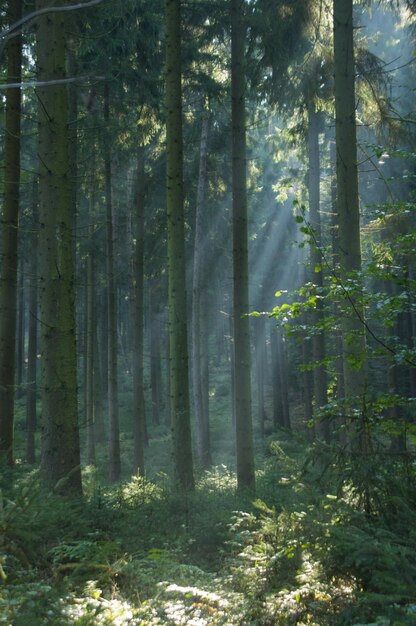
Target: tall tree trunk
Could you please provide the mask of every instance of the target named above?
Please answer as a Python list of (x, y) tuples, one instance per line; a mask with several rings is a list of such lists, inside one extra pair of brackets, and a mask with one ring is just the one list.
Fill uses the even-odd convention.
[[(314, 102), (308, 102), (308, 158), (309, 172), (308, 181), (310, 221), (314, 234), (314, 241), (311, 246), (310, 253), (312, 281), (315, 285), (319, 296), (323, 286), (323, 279), (321, 243), (320, 194), (320, 165), (319, 142), (319, 114), (316, 112)], [(327, 403), (327, 388), (328, 384), (326, 368), (323, 363), (325, 358), (325, 337), (323, 329), (317, 330), (324, 321), (323, 298), (318, 296), (311, 322), (315, 328), (312, 341), (312, 355), (314, 364), (313, 377), (315, 408), (317, 414)], [(319, 423), (318, 431), (323, 439), (329, 444), (330, 432), (328, 418)]]
[[(340, 277), (344, 287), (348, 287), (347, 282), (352, 274), (361, 270), (360, 223), (358, 187), (357, 159), (355, 83), (353, 37), (353, 0), (334, 0), (333, 8), (334, 16), (334, 79), (336, 126), (337, 209), (339, 232)], [(364, 310), (359, 290), (356, 290), (356, 295), (345, 295), (345, 313), (342, 319), (342, 335), (345, 395), (346, 399), (362, 405), (367, 380), (366, 365), (366, 346), (364, 322)]]
[(246, 161), (245, 62), (245, 30), (243, 14), (244, 0), (231, 0), (231, 87), (232, 109), (232, 140), (233, 246), (233, 311), (234, 333), (234, 374), (237, 475), (238, 488), (242, 490), (254, 490), (255, 486), (251, 394), (250, 359), (250, 342), (249, 319), (248, 259), (247, 203)]
[(265, 394), (264, 392), (266, 380), (266, 373), (268, 369), (267, 356), (266, 331), (266, 318), (262, 316), (255, 320), (256, 325), (255, 342), (256, 373), (257, 393), (257, 419), (259, 430), (259, 434), (263, 439), (265, 432), (265, 422), (266, 418), (265, 401)]
[[(40, 279), (41, 342), (42, 350), (42, 444), (41, 469), (44, 482), (51, 485), (65, 478), (60, 488), (61, 492), (81, 494), (80, 448), (77, 406), (76, 335), (74, 305), (74, 276), (72, 227), (75, 208), (72, 204), (68, 174), (70, 167), (68, 152), (68, 97), (66, 84), (54, 84), (36, 89), (39, 102), (39, 155)], [(50, 13), (39, 17), (37, 39), (38, 80), (43, 81), (60, 81), (65, 78), (65, 36), (64, 13)], [(49, 6), (48, 0), (38, 0), (36, 6), (40, 10)]]
[(103, 443), (106, 439), (103, 394), (103, 388), (108, 386), (103, 383), (103, 378), (101, 365), (101, 361), (99, 353), (99, 334), (98, 321), (96, 313), (96, 304), (93, 308), (95, 313), (94, 338), (93, 356), (94, 368), (93, 374), (94, 394), (94, 425), (95, 439), (96, 443)]
[[(4, 193), (0, 278), (0, 461), (12, 466), (14, 462), (14, 420), (16, 323), (16, 301), (18, 254), (18, 227), (20, 171), (20, 131), (21, 99), (20, 88), (13, 88), (6, 91), (6, 107)], [(22, 39), (20, 34), (8, 40), (8, 54), (7, 81), (21, 83)], [(22, 0), (16, 0), (8, 3), (7, 19), (10, 24), (19, 20), (22, 14)]]
[(137, 176), (135, 230), (135, 246), (133, 264), (133, 281), (134, 307), (132, 312), (133, 340), (133, 356), (132, 360), (133, 378), (133, 422), (134, 444), (134, 471), (144, 475), (145, 419), (144, 386), (144, 366), (143, 362), (144, 342), (144, 214), (145, 190), (144, 148), (140, 147), (137, 164)]
[(207, 240), (206, 207), (205, 203), (207, 176), (207, 160), (209, 121), (209, 112), (204, 103), (202, 113), (200, 148), (199, 174), (196, 205), (196, 216), (194, 246), (193, 286), (192, 291), (192, 365), (193, 401), (196, 420), (197, 448), (198, 460), (202, 468), (207, 468), (211, 463), (210, 436), (209, 429), (207, 364), (206, 345), (206, 329), (204, 325), (205, 317), (205, 304), (203, 300), (203, 294), (206, 287), (205, 281), (207, 269)]
[(27, 385), (26, 408), (26, 461), (30, 464), (34, 464), (36, 459), (35, 438), (35, 434), (37, 422), (36, 406), (37, 384), (37, 358), (38, 336), (38, 224), (38, 203), (37, 180), (33, 190), (32, 228), (31, 245), (31, 264), (29, 276), (29, 318), (28, 341), (28, 366)]
[(186, 282), (184, 231), (183, 155), (182, 120), (181, 55), (181, 35), (180, 0), (165, 0), (166, 34), (166, 101), (167, 189), (168, 263), (169, 293), (168, 298), (169, 316), (170, 364), (170, 388), (174, 458), (175, 468), (178, 484), (184, 490), (192, 490), (194, 486), (189, 397), (187, 330)]
[(108, 404), (109, 426), (109, 481), (114, 482), (119, 481), (121, 474), (121, 463), (119, 433), (118, 394), (118, 373), (117, 368), (118, 364), (117, 343), (117, 297), (115, 279), (114, 254), (114, 238), (112, 192), (111, 150), (108, 124), (110, 119), (109, 88), (107, 81), (104, 88), (104, 119), (107, 125), (107, 133), (104, 158), (105, 179), (107, 242), (107, 312), (108, 326), (107, 330), (108, 352)]
[[(87, 465), (96, 465), (95, 443), (94, 402), (94, 347), (95, 329), (94, 292), (94, 254), (93, 249), (90, 249), (86, 260), (87, 266), (86, 309), (86, 329), (85, 352), (86, 367), (85, 388), (85, 397), (87, 440)], [(90, 242), (93, 242), (93, 228), (90, 226)]]
[[(160, 329), (160, 319), (156, 308), (152, 310), (152, 315), (149, 326), (150, 356), (150, 373), (151, 391), (152, 413), (152, 423), (156, 426), (160, 424), (162, 412), (162, 400), (163, 394), (162, 385), (161, 362)], [(150, 306), (154, 306), (151, 301)]]
[(23, 255), (19, 253), (18, 270), (18, 287), (17, 302), (18, 304), (17, 311), (16, 356), (16, 399), (22, 398), (24, 394), (24, 381), (25, 359), (25, 334), (26, 336), (25, 320), (25, 259)]

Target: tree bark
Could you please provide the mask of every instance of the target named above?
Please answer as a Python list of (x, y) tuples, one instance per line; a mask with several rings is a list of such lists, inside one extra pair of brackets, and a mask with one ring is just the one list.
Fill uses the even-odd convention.
[[(352, 274), (361, 270), (360, 222), (358, 190), (355, 86), (353, 36), (353, 0), (334, 0), (333, 6), (334, 18), (334, 79), (336, 126), (337, 209), (339, 232), (340, 279), (348, 294), (348, 282)], [(345, 295), (345, 311), (342, 317), (342, 340), (345, 398), (350, 401), (362, 403), (365, 392), (367, 375), (366, 368), (366, 345), (364, 321), (364, 310), (359, 291), (355, 290), (356, 295)]]
[[(90, 248), (87, 258), (87, 276), (86, 299), (86, 329), (85, 352), (86, 366), (85, 389), (86, 424), (87, 432), (87, 465), (96, 465), (95, 440), (94, 389), (94, 352), (95, 322), (94, 299), (94, 252)], [(90, 241), (93, 241), (93, 228), (90, 226)]]
[(265, 430), (266, 411), (265, 406), (265, 395), (266, 373), (268, 370), (267, 355), (266, 332), (266, 318), (263, 316), (255, 320), (256, 327), (255, 342), (256, 373), (257, 393), (257, 422), (258, 424), (260, 437), (264, 438)]
[(107, 133), (104, 158), (105, 180), (107, 243), (107, 312), (108, 326), (107, 331), (108, 353), (108, 405), (109, 427), (109, 481), (114, 482), (119, 481), (121, 474), (121, 463), (119, 433), (118, 394), (118, 373), (117, 368), (118, 364), (117, 341), (117, 308), (114, 261), (114, 237), (112, 191), (112, 178), (110, 140), (108, 124), (110, 119), (109, 86), (107, 81), (104, 87), (104, 119), (107, 126)]
[[(319, 114), (316, 112), (314, 102), (308, 102), (308, 160), (309, 170), (308, 174), (309, 208), (309, 217), (314, 236), (310, 251), (311, 271), (311, 279), (318, 292), (318, 296), (322, 296), (323, 278), (321, 244), (320, 193), (320, 165), (319, 142)], [(327, 389), (328, 385), (326, 368), (323, 363), (326, 355), (325, 342), (325, 336), (323, 330), (318, 330), (319, 325), (324, 322), (323, 297), (317, 297), (316, 306), (311, 322), (315, 328), (312, 340), (312, 356), (314, 364), (313, 373), (313, 384), (314, 390), (315, 412), (319, 413), (327, 404)], [(327, 444), (330, 440), (330, 432), (328, 418), (320, 421), (317, 430)]]
[(25, 257), (20, 253), (18, 253), (19, 258), (18, 265), (18, 270), (17, 319), (16, 346), (16, 399), (21, 399), (24, 395), (24, 383), (25, 361), (25, 346), (26, 326), (25, 311), (26, 313), (25, 302)]
[[(159, 425), (161, 421), (163, 392), (162, 385), (161, 360), (160, 331), (160, 321), (159, 314), (156, 308), (152, 309), (152, 318), (150, 322), (149, 334), (150, 346), (151, 391), (152, 413), (152, 421), (153, 425)], [(150, 306), (154, 306), (153, 301)]]
[(248, 257), (247, 204), (246, 161), (245, 64), (245, 28), (243, 14), (244, 0), (231, 0), (231, 88), (232, 110), (232, 184), (233, 242), (233, 311), (234, 333), (234, 390), (237, 468), (237, 483), (240, 490), (254, 490), (255, 484), (252, 419), (250, 363), (250, 342), (249, 319)]
[[(61, 83), (37, 88), (39, 104), (39, 155), (40, 279), (39, 283), (40, 297), (42, 361), (42, 440), (41, 471), (44, 482), (51, 486), (62, 480), (59, 488), (62, 493), (81, 494), (80, 450), (77, 405), (77, 378), (74, 278), (72, 226), (75, 209), (71, 202), (69, 173), (70, 167), (68, 152), (68, 100), (67, 87)], [(37, 37), (38, 80), (45, 81), (65, 79), (65, 27), (63, 14), (53, 13), (40, 16)], [(49, 6), (48, 0), (37, 0), (37, 9), (43, 9)]]
[(30, 464), (35, 464), (36, 459), (35, 438), (35, 434), (37, 422), (36, 405), (37, 385), (37, 358), (38, 336), (38, 223), (38, 203), (37, 180), (33, 192), (33, 196), (31, 250), (31, 263), (29, 283), (29, 304), (28, 361), (27, 390), (26, 403), (26, 461)]
[(144, 373), (143, 355), (144, 347), (144, 213), (145, 189), (144, 148), (140, 147), (137, 162), (137, 176), (135, 230), (135, 246), (133, 262), (133, 301), (134, 305), (132, 318), (133, 336), (133, 356), (132, 360), (133, 380), (133, 423), (134, 445), (134, 473), (139, 472), (142, 476), (145, 470), (144, 459), (145, 435)]
[[(16, 314), (18, 247), (18, 228), (20, 177), (20, 137), (21, 99), (20, 88), (7, 89), (6, 96), (5, 143), (4, 154), (5, 163), (4, 178), (4, 195), (0, 279), (0, 461), (12, 466), (14, 462), (14, 410), (16, 357), (15, 353), (16, 333)], [(8, 55), (7, 82), (21, 82), (22, 47), (22, 36), (18, 35), (8, 40)], [(8, 3), (7, 21), (12, 24), (20, 19), (22, 14), (22, 0), (16, 0)]]
[(167, 192), (168, 258), (168, 292), (170, 360), (170, 388), (173, 444), (175, 469), (178, 485), (185, 491), (194, 489), (194, 484), (189, 399), (187, 330), (186, 284), (184, 232), (183, 152), (182, 123), (181, 54), (181, 35), (180, 0), (165, 0), (166, 34), (166, 94)]
[(208, 402), (208, 367), (206, 349), (206, 341), (205, 312), (204, 289), (206, 289), (207, 237), (206, 208), (205, 204), (207, 175), (207, 161), (209, 122), (209, 111), (204, 103), (202, 113), (199, 164), (199, 173), (196, 206), (196, 211), (192, 297), (192, 366), (193, 400), (196, 422), (197, 446), (197, 453), (199, 464), (204, 468), (210, 467), (211, 462)]

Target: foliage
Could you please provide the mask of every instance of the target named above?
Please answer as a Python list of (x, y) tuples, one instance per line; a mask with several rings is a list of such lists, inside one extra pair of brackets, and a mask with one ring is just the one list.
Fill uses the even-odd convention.
[(300, 436), (287, 435), (269, 440), (268, 452), (257, 475), (259, 497), (253, 503), (236, 494), (236, 475), (223, 465), (202, 474), (194, 494), (184, 501), (162, 474), (157, 483), (138, 476), (117, 486), (96, 491), (91, 486), (91, 471), (88, 475), (88, 498), (80, 509), (79, 503), (41, 494), (36, 474), (22, 475), (3, 495), (2, 521), (4, 578), (0, 587), (0, 624), (46, 626), (131, 624), (254, 625), (260, 625), (407, 624), (414, 623), (416, 568), (416, 513), (414, 464), (411, 457), (388, 456), (376, 447), (371, 455), (358, 455), (354, 451), (318, 443), (307, 449)]

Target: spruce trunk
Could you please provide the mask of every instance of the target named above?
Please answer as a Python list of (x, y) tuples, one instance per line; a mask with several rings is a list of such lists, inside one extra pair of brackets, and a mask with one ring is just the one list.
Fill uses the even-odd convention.
[(207, 368), (205, 315), (204, 288), (205, 290), (207, 232), (205, 199), (206, 193), (207, 165), (208, 134), (209, 128), (209, 114), (205, 104), (202, 113), (200, 149), (199, 174), (196, 207), (196, 216), (194, 246), (193, 286), (192, 291), (192, 361), (193, 401), (196, 421), (197, 447), (198, 460), (202, 468), (208, 468), (211, 462), (208, 404), (208, 372)]
[(135, 204), (136, 209), (135, 230), (135, 237), (136, 241), (133, 260), (133, 313), (132, 317), (133, 335), (133, 356), (132, 360), (133, 380), (133, 408), (134, 460), (134, 471), (144, 475), (145, 419), (144, 386), (144, 366), (143, 361), (144, 339), (144, 213), (145, 189), (144, 149), (140, 147), (137, 165), (137, 184)]
[(104, 158), (105, 180), (106, 214), (107, 272), (107, 340), (108, 350), (107, 354), (108, 362), (107, 374), (108, 378), (108, 405), (109, 427), (109, 482), (115, 482), (119, 480), (121, 475), (121, 463), (119, 433), (118, 394), (118, 373), (117, 368), (118, 364), (117, 319), (117, 307), (114, 259), (114, 234), (113, 217), (111, 156), (109, 132), (108, 124), (110, 120), (109, 89), (108, 82), (104, 88), (104, 120), (107, 125), (107, 132)]
[[(77, 405), (77, 375), (74, 279), (73, 250), (73, 217), (75, 209), (71, 201), (69, 173), (70, 167), (68, 152), (68, 99), (67, 86), (63, 84), (53, 84), (37, 88), (39, 106), (39, 159), (40, 279), (39, 283), (41, 322), (42, 376), (42, 438), (41, 471), (44, 482), (52, 486), (62, 480), (59, 492), (81, 494), (80, 450)], [(38, 79), (42, 81), (60, 81), (65, 78), (65, 27), (63, 13), (51, 13), (39, 17), (37, 56), (38, 66)], [(45, 0), (38, 0), (36, 9), (44, 9), (50, 4)]]
[(181, 35), (180, 0), (165, 0), (166, 34), (166, 113), (167, 176), (166, 180), (168, 243), (168, 289), (170, 364), (170, 391), (175, 472), (179, 486), (186, 491), (194, 488), (189, 398), (187, 331), (186, 276), (184, 233), (183, 151), (182, 124), (181, 50)]
[(252, 417), (250, 364), (250, 341), (249, 318), (248, 257), (246, 158), (245, 62), (245, 28), (243, 20), (244, 1), (240, 0), (231, 0), (231, 88), (232, 110), (232, 195), (233, 231), (233, 316), (234, 338), (234, 395), (237, 468), (237, 481), (239, 490), (254, 490), (255, 486)]
[[(324, 320), (323, 298), (322, 297), (323, 277), (321, 243), (320, 192), (320, 164), (319, 141), (319, 115), (316, 111), (314, 103), (310, 102), (308, 106), (308, 156), (309, 174), (308, 181), (310, 222), (314, 235), (314, 241), (311, 246), (310, 258), (311, 264), (311, 279), (316, 288), (318, 296), (312, 318), (312, 323), (315, 328), (312, 340), (312, 354), (314, 366), (313, 371), (313, 379), (315, 410), (317, 415), (327, 403), (327, 372), (324, 364), (325, 354), (325, 336), (322, 327)], [(330, 434), (328, 419), (325, 419), (319, 423), (318, 431), (322, 438), (329, 444)]]
[(342, 334), (344, 385), (346, 399), (362, 406), (366, 385), (366, 345), (364, 321), (364, 311), (361, 294), (359, 288), (350, 289), (349, 282), (361, 268), (360, 223), (358, 185), (357, 158), (355, 82), (353, 30), (353, 0), (334, 0), (334, 77), (336, 128), (336, 156), (338, 232), (340, 271), (340, 279), (345, 290), (345, 310), (342, 320)]
[[(2, 235), (0, 281), (0, 461), (10, 465), (14, 464), (14, 409), (16, 356), (15, 352), (16, 332), (16, 315), (18, 244), (19, 191), (20, 181), (20, 134), (21, 100), (20, 88), (13, 88), (6, 91), (6, 106), (4, 164), (4, 200), (2, 222)], [(20, 34), (8, 40), (8, 57), (7, 82), (21, 82), (22, 48), (22, 39)], [(22, 0), (16, 0), (8, 3), (8, 21), (11, 25), (22, 17)]]

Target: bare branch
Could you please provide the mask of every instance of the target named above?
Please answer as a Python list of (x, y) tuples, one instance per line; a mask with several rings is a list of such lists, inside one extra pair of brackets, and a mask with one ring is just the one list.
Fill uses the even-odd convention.
[(12, 89), (21, 88), (19, 89), (30, 88), (34, 88), (47, 86), (54, 85), (60, 85), (64, 84), (84, 81), (88, 82), (105, 80), (105, 77), (101, 76), (80, 76), (78, 77), (73, 77), (60, 79), (41, 81), (28, 81), (20, 83), (12, 83), (0, 84), (0, 90)]
[(53, 13), (65, 12), (77, 10), (90, 7), (100, 3), (104, 0), (90, 0), (84, 3), (79, 3), (74, 5), (56, 6), (47, 7), (33, 12), (26, 15), (12, 25), (7, 29), (0, 32), (0, 39), (6, 39), (13, 36), (22, 29), (23, 25), (44, 14)]

